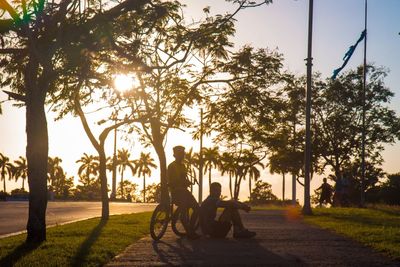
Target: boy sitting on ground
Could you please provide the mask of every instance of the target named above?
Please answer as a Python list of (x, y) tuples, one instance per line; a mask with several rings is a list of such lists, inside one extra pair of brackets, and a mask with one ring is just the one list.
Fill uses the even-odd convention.
[[(221, 191), (221, 184), (215, 182), (210, 185), (210, 194), (201, 205), (200, 210), (200, 224), (203, 234), (208, 235), (214, 238), (225, 238), (233, 225), (233, 238), (250, 238), (255, 237), (256, 233), (248, 230), (244, 227), (239, 213), (239, 209), (249, 212), (251, 208), (245, 204), (235, 200), (224, 201), (220, 199)], [(215, 220), (218, 208), (220, 207), (224, 209), (218, 220)]]

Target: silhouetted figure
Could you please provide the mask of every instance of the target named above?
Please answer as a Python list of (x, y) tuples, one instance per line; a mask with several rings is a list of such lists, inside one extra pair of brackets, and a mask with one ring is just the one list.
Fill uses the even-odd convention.
[(332, 189), (331, 185), (327, 183), (327, 179), (325, 178), (323, 178), (323, 184), (316, 190), (321, 190), (321, 194), (319, 200), (319, 206), (321, 207), (323, 203), (328, 204), (328, 203), (332, 205), (331, 196), (332, 198)]
[[(224, 201), (220, 199), (221, 191), (221, 184), (215, 182), (211, 184), (210, 190), (210, 194), (203, 202), (200, 209), (200, 224), (203, 234), (208, 235), (214, 238), (225, 238), (233, 225), (233, 238), (249, 238), (253, 237), (257, 234), (248, 230), (244, 227), (238, 210), (241, 209), (248, 212), (252, 209), (245, 204), (235, 200)], [(220, 207), (224, 209), (218, 220), (216, 220), (217, 210)]]
[(186, 232), (188, 237), (193, 239), (199, 237), (195, 232), (195, 225), (198, 214), (199, 206), (197, 202), (193, 196), (187, 188), (192, 184), (187, 178), (187, 170), (183, 162), (185, 155), (184, 146), (175, 146), (173, 149), (173, 155), (176, 160), (169, 164), (167, 171), (168, 185), (170, 190), (173, 203), (180, 207), (184, 208), (193, 208), (193, 213), (190, 222), (186, 221), (189, 219), (184, 216), (181, 218)]
[(334, 206), (341, 206), (345, 207), (349, 206), (349, 182), (346, 176), (344, 175), (341, 177), (337, 177), (335, 187), (334, 200), (333, 202)]

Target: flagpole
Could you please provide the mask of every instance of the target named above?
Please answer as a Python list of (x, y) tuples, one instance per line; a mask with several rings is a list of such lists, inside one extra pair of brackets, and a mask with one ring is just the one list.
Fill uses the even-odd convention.
[(365, 187), (365, 149), (366, 131), (365, 127), (366, 113), (366, 92), (367, 62), (366, 57), (367, 59), (367, 0), (365, 0), (365, 15), (364, 19), (365, 19), (364, 23), (365, 27), (364, 50), (363, 75), (363, 85), (362, 106), (363, 104), (362, 111), (362, 140), (361, 163), (361, 172), (362, 170), (361, 179), (361, 197), (360, 206), (363, 207), (365, 203), (365, 191), (364, 193)]
[(199, 193), (198, 199), (198, 203), (201, 204), (202, 203), (203, 189), (203, 108), (201, 108), (200, 115), (200, 141), (199, 160), (199, 178), (198, 182), (199, 184), (199, 188), (198, 195)]
[(310, 202), (310, 180), (311, 158), (311, 100), (312, 92), (311, 94), (312, 86), (312, 39), (313, 17), (313, 0), (309, 0), (309, 11), (308, 34), (308, 53), (306, 61), (307, 69), (307, 79), (306, 102), (306, 131), (305, 154), (305, 170), (304, 193), (304, 203), (303, 207), (302, 212), (307, 215), (311, 215), (312, 213)]

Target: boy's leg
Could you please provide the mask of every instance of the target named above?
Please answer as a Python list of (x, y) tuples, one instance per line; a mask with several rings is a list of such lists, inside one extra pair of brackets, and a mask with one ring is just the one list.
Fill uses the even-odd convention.
[[(193, 196), (189, 191), (185, 190), (181, 192), (183, 197), (182, 200), (183, 200), (180, 206), (183, 210), (181, 217), (182, 222), (185, 229), (189, 237), (197, 238), (198, 236), (195, 232), (195, 227), (199, 213), (199, 206), (197, 202)], [(193, 208), (193, 212), (189, 218), (189, 216), (188, 212), (187, 212), (189, 208)]]
[(190, 194), (189, 201), (188, 200), (189, 206), (189, 208), (192, 208), (193, 212), (190, 217), (190, 226), (194, 233), (195, 231), (196, 223), (198, 222), (199, 216), (199, 206), (196, 200), (193, 196), (194, 195)]
[(233, 236), (235, 238), (251, 238), (255, 236), (257, 234), (254, 232), (248, 231), (248, 230), (244, 228), (240, 214), (237, 208), (226, 208), (221, 215), (219, 219), (220, 224), (228, 223), (232, 222), (234, 227)]
[(238, 210), (238, 209), (230, 207), (229, 208), (225, 208), (219, 218), (219, 221), (222, 222), (228, 222), (232, 223), (234, 228), (234, 232), (238, 232), (243, 230), (244, 228), (240, 214)]

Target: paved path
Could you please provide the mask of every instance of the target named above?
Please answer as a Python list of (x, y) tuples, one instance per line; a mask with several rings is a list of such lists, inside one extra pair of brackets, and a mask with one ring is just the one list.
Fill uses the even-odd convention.
[(169, 228), (166, 234), (160, 242), (153, 242), (150, 237), (146, 237), (128, 247), (125, 252), (115, 258), (108, 266), (204, 266), (321, 266), (400, 266), (400, 262), (394, 262), (370, 249), (348, 239), (318, 228), (303, 223), (299, 217), (289, 216), (285, 211), (254, 211), (248, 214), (243, 214), (244, 223), (248, 228), (257, 232), (257, 238), (249, 240), (234, 240), (230, 232), (228, 239), (217, 240), (203, 237), (197, 240), (191, 240), (176, 237)]
[[(46, 218), (48, 226), (89, 218), (101, 216), (101, 202), (49, 202), (47, 207)], [(25, 202), (0, 202), (0, 238), (18, 232), (25, 231), (28, 217), (28, 202), (24, 201)], [(124, 203), (110, 202), (110, 215), (117, 214), (140, 212), (145, 211), (150, 211), (155, 208), (155, 204)]]

